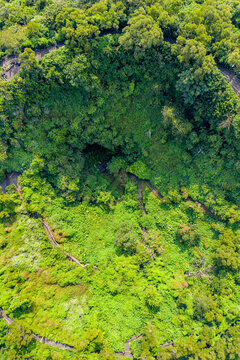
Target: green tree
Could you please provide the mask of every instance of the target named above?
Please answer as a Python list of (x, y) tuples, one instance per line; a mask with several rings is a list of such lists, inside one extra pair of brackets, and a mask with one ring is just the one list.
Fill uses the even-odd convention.
[(58, 30), (63, 33), (69, 44), (73, 46), (76, 45), (82, 45), (82, 46), (86, 45), (88, 39), (98, 35), (100, 32), (97, 26), (90, 24), (87, 18), (85, 11), (79, 9), (65, 8), (56, 16), (56, 25)]
[(120, 224), (118, 229), (115, 234), (115, 238), (114, 240), (115, 244), (122, 252), (132, 254), (136, 251), (136, 246), (138, 242), (139, 237), (137, 232), (133, 225), (128, 222), (124, 222)]
[(194, 246), (198, 245), (201, 237), (199, 232), (195, 225), (188, 224), (180, 224), (180, 225), (177, 231), (177, 235), (180, 241), (189, 246)]
[(9, 193), (4, 194), (0, 192), (0, 220), (4, 221), (9, 220), (16, 214), (16, 208), (20, 203), (20, 201), (16, 193), (8, 194)]
[(157, 340), (158, 334), (155, 327), (151, 323), (145, 327), (143, 331), (143, 335), (141, 339), (141, 347), (140, 354), (141, 358), (145, 359), (152, 360), (156, 357), (158, 346), (158, 342)]
[(232, 230), (228, 229), (222, 234), (220, 234), (217, 248), (213, 256), (213, 258), (218, 268), (225, 268), (234, 271), (238, 271), (240, 268), (240, 259), (239, 255), (240, 251), (240, 232), (239, 232), (235, 235)]
[(115, 1), (111, 2), (106, 0), (100, 0), (91, 6), (87, 11), (88, 21), (93, 24), (97, 26), (100, 30), (107, 29), (118, 29), (120, 23), (126, 20), (125, 7), (121, 1), (113, 2)]
[(152, 16), (148, 15), (144, 9), (140, 8), (134, 12), (128, 21), (128, 26), (123, 29), (123, 34), (119, 37), (119, 41), (120, 45), (122, 45), (124, 49), (129, 50), (134, 50), (135, 57), (140, 57), (144, 55), (145, 51), (155, 46), (159, 46), (162, 42), (163, 38), (163, 33), (157, 22), (153, 18)]
[(181, 36), (179, 36), (177, 40), (177, 44), (173, 45), (173, 53), (176, 54), (180, 62), (186, 66), (184, 67), (192, 67), (194, 71), (195, 77), (198, 79), (202, 79), (204, 75), (211, 73), (215, 63), (212, 55), (207, 55), (207, 50), (204, 45), (200, 42), (194, 39), (187, 39)]
[(175, 107), (171, 106), (164, 106), (162, 110), (163, 119), (163, 123), (166, 128), (171, 129), (172, 134), (175, 136), (181, 136), (185, 135), (190, 132), (192, 127), (190, 123), (183, 118), (183, 116)]
[(160, 306), (162, 301), (162, 297), (161, 296), (157, 290), (158, 289), (154, 286), (152, 285), (147, 288), (146, 289), (144, 293), (144, 297), (146, 305), (150, 308), (150, 309), (155, 310), (159, 309)]
[(0, 31), (0, 47), (1, 51), (5, 52), (9, 55), (11, 55), (15, 53), (19, 53), (21, 44), (26, 38), (25, 32), (23, 28), (19, 26), (16, 26)]
[(9, 348), (10, 348), (9, 353), (9, 359), (14, 360), (31, 359), (31, 355), (29, 355), (29, 351), (28, 348), (32, 340), (32, 336), (30, 331), (26, 328), (19, 322), (18, 322), (13, 321), (9, 326), (9, 332), (6, 338), (6, 342)]

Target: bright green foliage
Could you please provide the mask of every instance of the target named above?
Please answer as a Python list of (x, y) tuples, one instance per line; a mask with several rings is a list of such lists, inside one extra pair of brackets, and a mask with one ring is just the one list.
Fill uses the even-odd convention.
[(204, 45), (200, 42), (194, 39), (186, 39), (181, 36), (179, 36), (177, 40), (177, 44), (173, 48), (174, 53), (179, 54), (178, 57), (179, 61), (188, 67), (192, 67), (194, 69), (194, 73), (196, 78), (203, 78), (204, 75), (209, 74), (212, 70), (214, 66), (214, 60), (211, 55), (207, 55), (207, 51)]
[(146, 12), (142, 7), (140, 9), (134, 12), (134, 13), (128, 22), (128, 26), (124, 30), (124, 34), (120, 36), (119, 41), (125, 50), (133, 49), (136, 57), (143, 56), (145, 51), (155, 46), (160, 45), (163, 39), (163, 34), (161, 29), (158, 24), (159, 23), (146, 13)]
[(162, 111), (163, 117), (163, 123), (166, 128), (170, 128), (173, 134), (173, 135), (178, 136), (185, 135), (190, 132), (191, 128), (191, 124), (185, 121), (184, 122), (183, 116), (180, 115), (182, 114), (176, 114), (176, 110), (174, 108), (170, 107), (164, 106)]
[(234, 271), (239, 271), (240, 265), (239, 255), (240, 249), (240, 235), (239, 231), (236, 236), (231, 230), (226, 230), (224, 233), (219, 236), (219, 243), (215, 253), (214, 258), (218, 267), (221, 268), (227, 268)]
[(66, 8), (56, 17), (56, 25), (58, 30), (60, 30), (71, 45), (80, 45), (84, 44), (84, 40), (95, 35), (99, 33), (98, 27), (89, 23), (86, 16), (85, 12), (83, 10), (77, 9)]
[(87, 14), (89, 18), (89, 21), (94, 24), (100, 29), (118, 29), (119, 27), (119, 23), (125, 21), (126, 19), (125, 8), (124, 4), (120, 1), (118, 1), (110, 2), (106, 0), (102, 0), (98, 2), (97, 2), (91, 7), (87, 10)]
[(197, 230), (195, 226), (193, 226), (185, 224), (180, 224), (179, 230), (178, 230), (177, 234), (179, 238), (179, 241), (185, 243), (189, 246), (191, 246), (198, 245), (198, 244), (200, 240), (200, 234)]
[(136, 251), (136, 247), (138, 240), (138, 235), (135, 229), (134, 230), (134, 226), (127, 222), (122, 222), (116, 232), (114, 241), (116, 246), (122, 251), (126, 253), (133, 253)]
[[(0, 194), (0, 307), (14, 320), (9, 327), (0, 319), (0, 359), (60, 360), (112, 360), (117, 358), (114, 353), (124, 351), (124, 343), (131, 338), (131, 349), (136, 359), (222, 360), (239, 359), (239, 286), (240, 282), (239, 241), (240, 200), (239, 185), (239, 133), (240, 127), (239, 100), (217, 66), (233, 66), (233, 72), (240, 70), (239, 41), (239, 3), (233, 0), (147, 0), (99, 0), (44, 0), (0, 1), (0, 57), (20, 53), (21, 71), (9, 81), (0, 80), (0, 170), (1, 181), (11, 171), (24, 172), (18, 181), (22, 188), (23, 199), (12, 186), (5, 194)], [(74, 351), (62, 350), (33, 340), (30, 332), (75, 347)], [(56, 43), (65, 45), (36, 61), (34, 51)], [(48, 223), (57, 245), (43, 228), (42, 217)]]
[(11, 28), (0, 31), (0, 50), (3, 52), (7, 52), (8, 56), (13, 54), (19, 52), (19, 48), (21, 43), (26, 39), (24, 31), (22, 27), (16, 26)]
[(29, 330), (24, 328), (24, 326), (19, 323), (15, 322), (12, 322), (9, 327), (9, 332), (6, 338), (6, 342), (10, 349), (9, 354), (9, 359), (30, 359), (30, 357), (28, 353), (28, 346), (31, 341), (32, 341), (32, 337), (30, 332)]
[(152, 309), (158, 309), (160, 306), (162, 300), (160, 295), (158, 293), (156, 287), (152, 286), (149, 286), (145, 291), (144, 298), (145, 296), (145, 301), (148, 307)]
[(19, 205), (19, 201), (18, 197), (15, 193), (9, 194), (4, 194), (0, 192), (0, 218), (2, 222), (2, 220), (11, 219), (15, 214), (17, 205)]

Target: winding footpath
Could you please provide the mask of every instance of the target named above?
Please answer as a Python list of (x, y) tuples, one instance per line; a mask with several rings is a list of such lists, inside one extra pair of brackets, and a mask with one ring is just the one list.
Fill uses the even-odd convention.
[(114, 352), (115, 356), (121, 357), (124, 356), (126, 358), (133, 358), (133, 355), (130, 348), (130, 343), (135, 340), (138, 339), (142, 338), (143, 334), (142, 332), (141, 334), (140, 334), (136, 336), (134, 336), (125, 342), (124, 347), (124, 353), (120, 352), (115, 352), (115, 354)]
[[(49, 346), (58, 348), (64, 350), (73, 351), (77, 350), (74, 347), (63, 343), (57, 342), (41, 336), (32, 332), (31, 331), (31, 335), (33, 339), (41, 343), (49, 345)], [(143, 337), (143, 333), (140, 334), (136, 336), (134, 336), (126, 341), (124, 345), (124, 352), (115, 352), (114, 355), (118, 357), (133, 358), (133, 355), (130, 348), (130, 344), (133, 340), (134, 341)], [(7, 325), (9, 325), (15, 320), (11, 318), (3, 311), (3, 310), (0, 306), (0, 317), (4, 320)], [(167, 342), (159, 346), (164, 347), (173, 345), (173, 344), (172, 340), (171, 342)]]
[[(11, 80), (14, 76), (20, 72), (21, 67), (21, 63), (18, 57), (16, 56), (11, 56), (7, 58), (6, 58), (1, 61), (0, 62), (0, 66), (2, 69), (2, 78), (6, 80)], [(47, 48), (38, 50), (35, 51), (35, 56), (37, 60), (40, 60), (45, 55), (50, 53), (54, 50), (56, 50), (64, 46), (64, 44), (60, 44), (56, 45), (53, 45)]]
[[(42, 226), (46, 233), (50, 241), (52, 247), (61, 247), (60, 245), (55, 239), (50, 227), (49, 227), (48, 223), (46, 219), (42, 218)], [(66, 257), (69, 261), (71, 261), (76, 263), (80, 266), (84, 268), (89, 265), (88, 263), (86, 264), (81, 263), (80, 261), (71, 255), (67, 253), (66, 254), (65, 253)], [(94, 266), (94, 270), (98, 269), (96, 268), (98, 267)]]
[[(2, 68), (1, 77), (6, 80), (11, 80), (14, 76), (20, 72), (21, 66), (21, 62), (17, 56), (10, 56), (0, 61), (0, 67)], [(240, 79), (236, 76), (234, 72), (222, 66), (223, 65), (216, 64), (216, 65), (221, 73), (227, 80), (238, 97), (240, 97)], [(35, 51), (35, 56), (37, 60), (41, 60), (45, 55), (50, 53), (53, 51), (65, 46), (62, 42), (61, 44), (52, 45), (47, 48), (38, 50)], [(165, 41), (171, 44), (175, 44), (176, 40), (168, 38), (164, 38)], [(104, 31), (100, 36), (106, 35)], [(106, 33), (111, 33), (111, 31), (107, 31)]]
[[(145, 206), (143, 202), (142, 195), (141, 183), (143, 182), (144, 183), (148, 186), (150, 190), (159, 200), (163, 200), (163, 195), (153, 186), (149, 180), (139, 178), (139, 177), (131, 173), (127, 172), (128, 177), (138, 182), (138, 197), (140, 208), (141, 208), (143, 212), (143, 216), (147, 214), (147, 212)], [(201, 270), (195, 273), (191, 272), (185, 274), (186, 278), (194, 277), (198, 278), (206, 275), (212, 273), (216, 265), (212, 265), (211, 267)], [(188, 196), (187, 200), (193, 203), (197, 203), (200, 207), (202, 211), (211, 216), (219, 220), (223, 220), (220, 216), (214, 213), (203, 204), (200, 202), (195, 200), (189, 196)], [(147, 233), (147, 229), (142, 227), (143, 235), (144, 239), (146, 237)]]
[(234, 73), (234, 72), (228, 69), (227, 69), (220, 65), (218, 65), (218, 68), (222, 74), (227, 80), (231, 86), (233, 90), (237, 95), (239, 98), (240, 96), (240, 80)]
[[(31, 331), (31, 335), (33, 339), (41, 343), (49, 345), (49, 346), (58, 348), (64, 350), (73, 351), (77, 350), (74, 347), (64, 343), (57, 342), (41, 336), (32, 332)], [(140, 335), (134, 336), (126, 341), (125, 344), (125, 348), (123, 353), (121, 352), (114, 352), (115, 356), (129, 358), (133, 358), (133, 354), (131, 352), (130, 347), (130, 343), (135, 340), (140, 338), (144, 335), (141, 333)], [(0, 318), (2, 318), (7, 325), (9, 325), (15, 320), (11, 318), (3, 311), (3, 310), (0, 306)], [(166, 346), (164, 343), (162, 346)], [(167, 343), (165, 344), (169, 344), (171, 343)]]
[[(47, 344), (50, 346), (59, 348), (59, 349), (71, 351), (75, 348), (69, 345), (51, 340), (41, 336), (32, 332), (31, 331), (32, 338), (39, 342)], [(0, 317), (4, 320), (7, 325), (10, 325), (14, 320), (7, 315), (6, 314), (3, 310), (4, 309), (0, 308)]]
[[(129, 172), (126, 172), (127, 176), (132, 179), (138, 182), (138, 196), (140, 208), (142, 209), (143, 213), (143, 214), (147, 214), (147, 212), (145, 206), (143, 202), (142, 195), (141, 183), (145, 183), (153, 194), (160, 200), (164, 199), (163, 195), (153, 186), (149, 180), (140, 178), (137, 176)], [(217, 220), (224, 221), (224, 219), (220, 216), (212, 211), (204, 205), (204, 204), (197, 200), (195, 200), (190, 196), (188, 196), (186, 200), (193, 204), (197, 204), (201, 210), (203, 212), (217, 219)]]
[[(42, 217), (38, 214), (32, 214), (29, 212), (28, 212), (30, 215), (31, 216), (33, 215), (34, 217), (41, 218), (42, 222), (42, 226), (46, 233), (52, 247), (61, 247), (60, 245), (56, 240), (49, 225), (48, 224), (47, 220)], [(66, 257), (69, 261), (73, 262), (82, 267), (85, 268), (89, 265), (88, 263), (86, 264), (81, 263), (80, 261), (73, 256), (67, 253), (65, 253)], [(23, 203), (24, 202), (25, 202), (23, 194), (20, 186), (18, 184), (16, 187), (16, 191), (17, 191)], [(94, 266), (94, 270), (97, 270), (97, 268), (98, 267)]]

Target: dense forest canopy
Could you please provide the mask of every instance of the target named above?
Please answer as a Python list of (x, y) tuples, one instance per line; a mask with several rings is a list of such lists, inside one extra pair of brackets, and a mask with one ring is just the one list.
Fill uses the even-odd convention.
[[(99, 0), (0, 0), (0, 181), (11, 173), (18, 173), (18, 186), (10, 185), (0, 195), (0, 359), (20, 359), (49, 360), (53, 359), (110, 360), (121, 358), (172, 360), (236, 360), (240, 358), (239, 315), (240, 297), (240, 190), (240, 101), (240, 5), (238, 0)], [(230, 74), (235, 83), (226, 78), (225, 73)]]

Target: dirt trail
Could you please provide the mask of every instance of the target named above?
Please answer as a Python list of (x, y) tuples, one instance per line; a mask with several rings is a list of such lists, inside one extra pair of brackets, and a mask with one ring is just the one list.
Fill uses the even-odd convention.
[(75, 350), (74, 347), (73, 347), (69, 345), (54, 341), (41, 336), (37, 334), (32, 333), (32, 338), (42, 343), (48, 344), (50, 346), (59, 348), (59, 349), (71, 351)]
[(48, 224), (46, 220), (42, 218), (42, 226), (46, 233), (50, 241), (52, 247), (58, 246), (59, 248), (60, 246), (60, 245), (55, 239)]
[[(56, 241), (52, 232), (47, 222), (47, 220), (42, 218), (42, 224), (43, 228), (46, 232), (49, 239), (52, 247), (61, 247), (61, 245)], [(88, 263), (86, 264), (81, 263), (80, 261), (73, 256), (67, 253), (65, 254), (68, 260), (78, 264), (80, 266), (84, 268), (89, 265)], [(98, 267), (94, 266), (94, 270), (97, 270), (97, 268)]]
[[(37, 334), (31, 332), (32, 338), (42, 343), (45, 343), (53, 347), (56, 347), (63, 350), (67, 350), (71, 351), (75, 348), (69, 345), (54, 341), (41, 336)], [(14, 320), (12, 319), (8, 316), (6, 314), (3, 310), (4, 309), (0, 308), (0, 316), (9, 326)]]
[(133, 174), (129, 172), (126, 172), (127, 176), (133, 180), (137, 182), (138, 186), (138, 199), (141, 210), (142, 208), (143, 214), (144, 215), (148, 214), (147, 213), (145, 206), (145, 204), (143, 202), (142, 187), (142, 183), (147, 181), (144, 179), (142, 179)]
[[(124, 356), (126, 358), (133, 358), (133, 354), (131, 352), (130, 347), (130, 343), (135, 340), (139, 339), (143, 337), (143, 333), (140, 334), (136, 336), (134, 336), (130, 339), (125, 342), (125, 349), (124, 353), (118, 352), (120, 353), (115, 352), (114, 354), (119, 357)], [(168, 341), (170, 342), (165, 342), (164, 344), (160, 345), (160, 347), (164, 347), (173, 346), (173, 341)]]
[(130, 343), (135, 340), (142, 337), (143, 335), (143, 333), (140, 334), (129, 339), (125, 342), (125, 346), (124, 353), (120, 352), (114, 352), (115, 356), (122, 357), (122, 356), (126, 358), (133, 358), (133, 355), (130, 348)]
[[(57, 342), (41, 336), (32, 332), (31, 331), (32, 338), (35, 339), (35, 340), (53, 347), (56, 347), (63, 350), (74, 351), (74, 347), (63, 343)], [(133, 356), (130, 349), (130, 342), (142, 337), (143, 335), (142, 333), (138, 335), (133, 337), (125, 342), (125, 349), (124, 353), (119, 353), (115, 352), (116, 357), (117, 356), (123, 356), (127, 358), (133, 358)], [(0, 317), (9, 325), (15, 320), (11, 318), (2, 310), (4, 309), (0, 308)]]
[(12, 172), (10, 173), (9, 173), (7, 177), (0, 183), (0, 187), (1, 187), (3, 193), (7, 192), (6, 191), (6, 187), (10, 185), (14, 185), (13, 184), (17, 186), (18, 176), (21, 174), (16, 172)]
[[(42, 216), (38, 214), (34, 214), (34, 216), (42, 219), (42, 226), (46, 233), (50, 241), (52, 247), (61, 247), (61, 245), (56, 241), (51, 229), (48, 224), (47, 220), (41, 217)], [(86, 264), (81, 263), (80, 261), (71, 255), (67, 253), (65, 253), (67, 259), (72, 262), (76, 263), (80, 266), (84, 268), (88, 265), (89, 265), (88, 263)], [(22, 201), (25, 202), (22, 191), (21, 192), (21, 187), (18, 185), (16, 188), (17, 191)], [(94, 266), (94, 270), (97, 270), (97, 268), (98, 267)], [(30, 215), (32, 215), (31, 213)]]
[[(20, 59), (16, 56), (12, 56), (5, 59), (0, 62), (0, 66), (2, 69), (2, 76), (5, 80), (9, 80), (13, 78), (14, 76), (20, 72), (21, 64)], [(47, 48), (38, 50), (35, 51), (35, 56), (37, 60), (40, 60), (45, 55), (50, 53), (54, 50), (56, 50), (64, 46), (64, 44), (60, 44), (56, 45), (53, 45)]]
[(153, 194), (160, 200), (164, 199), (163, 198), (162, 194), (160, 194), (160, 192), (155, 188), (153, 186), (150, 182), (151, 181), (146, 180), (145, 182)]
[(187, 200), (193, 203), (195, 203), (199, 204), (202, 210), (202, 211), (215, 218), (219, 220), (224, 221), (220, 216), (214, 213), (209, 209), (202, 203), (199, 201), (195, 200), (190, 196), (188, 196)]
[[(142, 192), (140, 187), (139, 189), (139, 182), (141, 182), (146, 183), (149, 188), (154, 195), (160, 200), (164, 199), (163, 198), (163, 195), (153, 186), (149, 180), (139, 178), (139, 177), (135, 175), (128, 172), (126, 172), (129, 177), (134, 180), (138, 182), (138, 191), (140, 207), (145, 209), (145, 206), (142, 201)], [(195, 200), (190, 196), (188, 196), (187, 200), (193, 203), (195, 203), (199, 205), (203, 212), (219, 220), (223, 221), (225, 220), (218, 215), (219, 214), (214, 213), (202, 203), (200, 201), (196, 200)]]
[[(42, 343), (48, 344), (49, 346), (56, 347), (63, 350), (74, 351), (75, 349), (74, 347), (63, 343), (57, 342), (41, 336), (32, 332), (31, 331), (32, 338)], [(130, 348), (130, 343), (135, 340), (142, 338), (143, 334), (142, 332), (140, 335), (134, 336), (126, 341), (124, 347), (125, 345), (124, 353), (119, 352), (115, 352), (114, 355), (119, 357), (132, 358), (133, 358), (133, 355)], [(14, 320), (12, 319), (7, 315), (6, 314), (0, 306), (0, 316), (9, 326)], [(163, 347), (174, 345), (172, 341), (159, 345)]]
[[(2, 76), (5, 80), (9, 80), (13, 78), (13, 77), (20, 72), (20, 68), (21, 64), (17, 56), (11, 56), (0, 61), (0, 66), (3, 69)], [(238, 97), (240, 97), (240, 79), (236, 76), (234, 72), (222, 66), (223, 65), (216, 64), (216, 65), (222, 74), (227, 80)], [(47, 48), (38, 50), (35, 51), (35, 56), (38, 61), (45, 55), (50, 53), (54, 50), (56, 50), (64, 46), (64, 44), (60, 44), (56, 45), (53, 45)], [(165, 41), (171, 44), (175, 44), (177, 40), (169, 38), (164, 38)], [(105, 35), (104, 31), (100, 36)], [(111, 31), (107, 31), (106, 33), (112, 33)]]
[(145, 206), (143, 202), (142, 188), (142, 184), (141, 180), (138, 179), (138, 198), (140, 206), (143, 212), (143, 215), (147, 215), (147, 212)]
[(218, 68), (222, 74), (227, 80), (236, 94), (240, 97), (240, 80), (231, 70), (227, 69), (220, 65), (218, 65)]
[(2, 310), (4, 309), (0, 308), (0, 317), (3, 318), (3, 319), (8, 325), (12, 323), (11, 322), (14, 320), (12, 319), (6, 315), (6, 313)]

